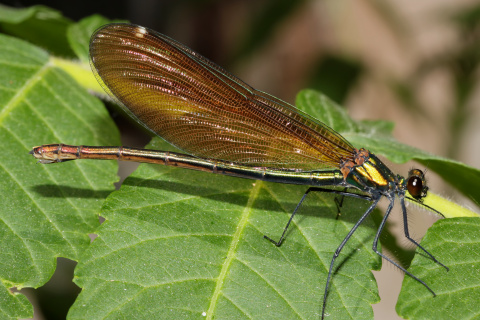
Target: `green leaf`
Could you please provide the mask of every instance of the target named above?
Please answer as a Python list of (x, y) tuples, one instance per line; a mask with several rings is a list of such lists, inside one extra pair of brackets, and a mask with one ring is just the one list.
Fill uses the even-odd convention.
[(72, 22), (63, 16), (59, 11), (43, 6), (34, 6), (27, 8), (18, 9), (0, 5), (0, 28), (1, 32), (21, 38), (39, 46), (54, 54), (64, 57), (73, 57), (74, 55), (67, 42), (66, 33), (67, 28)]
[(437, 173), (446, 181), (456, 188), (476, 203), (480, 203), (480, 170), (468, 166), (457, 161), (433, 155), (410, 146), (404, 145), (393, 139), (391, 133), (393, 126), (392, 122), (378, 121), (364, 121), (356, 122), (347, 115), (346, 111), (325, 96), (318, 92), (311, 90), (305, 90), (300, 92), (297, 98), (297, 106), (337, 131), (357, 148), (365, 148), (378, 155), (384, 156), (391, 161), (397, 163), (404, 163), (411, 160), (418, 161)]
[(97, 213), (104, 199), (113, 189), (113, 182), (117, 180), (115, 163), (68, 162), (60, 166), (38, 165), (28, 153), (33, 146), (50, 142), (102, 144), (115, 144), (119, 142), (118, 133), (103, 105), (91, 96), (65, 73), (54, 66), (46, 52), (30, 44), (4, 35), (0, 35), (0, 136), (3, 150), (0, 154), (0, 213), (0, 238), (2, 242), (0, 272), (1, 276), (0, 301), (1, 319), (28, 318), (32, 316), (32, 308), (23, 295), (10, 293), (10, 288), (38, 287), (46, 283), (55, 270), (56, 259), (59, 255), (76, 261), (90, 243), (88, 234), (93, 232), (98, 225)]
[[(262, 238), (262, 234), (279, 234), (306, 187), (265, 183), (153, 165), (141, 165), (135, 173), (127, 179), (121, 189), (109, 196), (101, 213), (107, 220), (98, 231), (98, 237), (82, 258), (76, 270), (76, 283), (84, 289), (70, 312), (69, 317), (74, 319), (86, 317), (93, 319), (109, 317), (116, 318), (200, 318), (204, 314), (209, 318), (319, 318), (327, 270), (332, 253), (365, 209), (365, 202), (347, 199), (341, 220), (335, 220), (336, 208), (332, 197), (320, 194), (312, 195), (302, 207), (284, 245), (278, 249)], [(337, 262), (327, 305), (327, 313), (341, 319), (369, 319), (373, 317), (370, 304), (377, 300), (369, 268), (378, 267), (378, 258), (370, 249), (375, 228), (374, 223), (370, 220), (356, 232)], [(360, 132), (365, 128), (385, 134), (392, 126), (381, 122), (367, 124), (353, 122), (327, 100), (319, 96), (324, 115), (336, 120), (330, 123), (341, 131)], [(149, 148), (165, 150), (169, 148), (157, 138)]]
[(93, 15), (83, 19), (77, 23), (73, 24), (69, 27), (67, 31), (67, 35), (68, 41), (73, 50), (83, 63), (89, 64), (89, 48), (90, 38), (94, 31), (101, 26), (110, 22), (108, 19), (100, 15)]
[[(337, 208), (331, 195), (310, 194), (289, 231), (285, 243), (279, 248), (262, 238), (264, 234), (278, 238), (294, 208), (305, 191), (306, 187), (261, 182), (155, 165), (140, 165), (137, 171), (125, 181), (120, 190), (110, 194), (100, 214), (107, 219), (97, 232), (98, 237), (85, 253), (76, 269), (75, 282), (84, 289), (69, 313), (71, 319), (135, 318), (140, 319), (180, 319), (201, 318), (204, 311), (208, 318), (301, 319), (319, 319), (327, 271), (334, 251), (358, 218), (358, 214), (342, 216), (341, 222), (336, 220)], [(379, 301), (370, 269), (379, 269), (380, 261), (371, 249), (375, 224), (369, 219), (355, 234), (338, 259), (326, 311), (342, 319), (370, 319), (374, 316), (370, 304)], [(343, 209), (347, 212), (365, 210), (366, 203), (350, 199)], [(169, 147), (158, 138), (148, 148), (164, 150)]]
[(405, 277), (402, 288), (396, 308), (399, 315), (406, 319), (476, 319), (480, 317), (480, 310), (478, 306), (478, 298), (480, 294), (480, 257), (479, 253), (480, 241), (480, 218), (457, 218), (437, 221), (429, 230), (421, 243), (438, 259), (450, 268), (448, 272), (440, 266), (433, 263), (418, 250), (409, 270), (426, 282), (437, 295), (434, 299), (432, 294), (421, 285), (409, 277)]

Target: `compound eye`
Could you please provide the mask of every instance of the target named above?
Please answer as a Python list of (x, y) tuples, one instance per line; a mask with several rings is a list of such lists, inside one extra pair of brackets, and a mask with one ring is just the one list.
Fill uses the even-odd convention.
[(410, 194), (416, 199), (421, 198), (422, 194), (423, 186), (422, 179), (416, 176), (413, 176), (409, 178), (407, 184), (407, 189)]
[(426, 196), (426, 193), (428, 189), (426, 186), (426, 182), (422, 171), (418, 169), (414, 169), (409, 172), (409, 174), (407, 182), (407, 189), (411, 196), (418, 200), (422, 199), (421, 198)]

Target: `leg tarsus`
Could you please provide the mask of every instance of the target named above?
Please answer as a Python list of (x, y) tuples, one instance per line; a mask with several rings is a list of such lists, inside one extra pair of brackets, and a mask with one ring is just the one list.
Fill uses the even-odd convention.
[(370, 206), (352, 228), (339, 246), (335, 251), (331, 261), (329, 269), (326, 283), (325, 288), (322, 309), (322, 319), (324, 319), (326, 304), (329, 286), (333, 270), (334, 263), (336, 259), (345, 245), (360, 225), (365, 219), (374, 209), (377, 205), (381, 197), (377, 197), (379, 198), (373, 199), (374, 203), (370, 205)]
[(447, 273), (450, 269), (435, 258), (435, 257), (424, 248), (416, 241), (412, 238), (410, 237), (409, 233), (408, 220), (406, 208), (404, 198), (400, 198), (401, 205), (402, 209), (403, 220), (404, 226), (404, 234), (407, 239), (412, 243), (419, 248), (426, 254), (436, 263), (446, 269)]

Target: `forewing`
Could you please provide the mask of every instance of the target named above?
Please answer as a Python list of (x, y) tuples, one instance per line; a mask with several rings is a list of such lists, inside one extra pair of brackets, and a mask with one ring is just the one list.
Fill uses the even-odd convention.
[(223, 160), (255, 167), (267, 167), (289, 170), (315, 170), (327, 167), (338, 167), (340, 161), (353, 158), (353, 148), (345, 139), (324, 124), (299, 111), (294, 107), (269, 95), (255, 90), (217, 65), (174, 40), (146, 28), (129, 24), (111, 24), (101, 28), (91, 37), (90, 52), (92, 65), (99, 81), (110, 95), (114, 98), (142, 124), (169, 142), (188, 153), (202, 158)]

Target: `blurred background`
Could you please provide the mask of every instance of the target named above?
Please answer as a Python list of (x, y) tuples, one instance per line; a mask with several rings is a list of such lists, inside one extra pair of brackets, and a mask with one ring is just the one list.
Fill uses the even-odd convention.
[[(295, 102), (296, 93), (305, 87), (321, 91), (346, 108), (354, 119), (389, 120), (396, 123), (394, 135), (397, 140), (429, 152), (458, 160), (476, 168), (480, 167), (480, 114), (478, 85), (480, 54), (480, 2), (470, 0), (424, 0), (419, 2), (396, 0), (338, 0), (334, 1), (312, 0), (231, 0), (227, 1), (171, 0), (74, 1), (50, 0), (43, 3), (60, 11), (67, 17), (75, 21), (92, 14), (100, 14), (112, 19), (125, 19), (168, 35), (217, 63), (257, 89), (265, 91), (291, 103)], [(59, 258), (59, 266), (52, 280), (43, 288), (23, 290), (36, 306), (35, 319), (64, 319), (69, 307), (79, 290), (71, 281), (75, 262)], [(403, 277), (401, 272), (385, 262), (382, 271), (375, 274), (378, 280), (382, 302), (374, 306), (376, 319), (400, 319), (393, 310)], [(453, 191), (430, 171), (428, 177), (431, 190), (478, 211), (478, 207)], [(414, 234), (418, 239), (436, 218), (416, 211), (410, 206)], [(143, 146), (150, 138), (125, 129), (123, 144), (133, 146)], [(9, 6), (21, 8), (42, 3), (38, 1), (1, 1)], [(414, 163), (393, 166), (394, 171), (404, 175)], [(392, 232), (402, 231), (399, 220), (391, 222)], [(123, 176), (133, 168), (123, 167)], [(406, 244), (400, 235), (399, 245)]]

